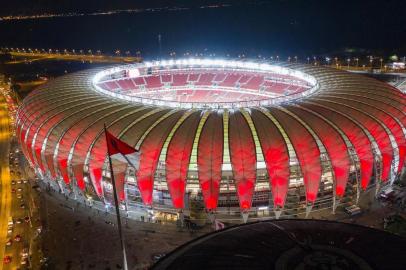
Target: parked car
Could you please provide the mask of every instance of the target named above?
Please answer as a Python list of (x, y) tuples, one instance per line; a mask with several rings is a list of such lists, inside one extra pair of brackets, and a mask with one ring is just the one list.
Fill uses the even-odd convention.
[(8, 221), (8, 226), (13, 226), (14, 224), (13, 217), (9, 216)]
[(345, 208), (345, 212), (351, 216), (357, 215), (361, 213), (361, 208), (356, 205), (352, 205), (350, 206)]
[(21, 261), (21, 265), (27, 265), (28, 263), (28, 258), (22, 258)]
[(394, 190), (392, 187), (390, 187), (384, 190), (379, 194), (379, 198), (382, 199), (388, 199), (392, 196), (393, 196), (395, 191)]
[(45, 263), (49, 262), (50, 258), (48, 257), (44, 257), (40, 259), (40, 263), (42, 264), (46, 264)]
[(165, 254), (163, 253), (156, 253), (158, 254), (154, 254), (151, 256), (151, 260), (152, 259), (154, 263), (156, 262), (165, 256)]
[(18, 234), (14, 237), (14, 241), (19, 242), (20, 242), (22, 238), (21, 235)]
[(27, 258), (29, 254), (28, 252), (29, 252), (28, 248), (26, 246), (21, 252), (22, 259), (23, 258)]
[(13, 258), (9, 255), (5, 256), (3, 259), (3, 263), (6, 264), (7, 264), (11, 263), (12, 259)]

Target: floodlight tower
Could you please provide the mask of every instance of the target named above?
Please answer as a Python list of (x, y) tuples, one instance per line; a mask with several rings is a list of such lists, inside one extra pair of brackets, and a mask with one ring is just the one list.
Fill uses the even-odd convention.
[(158, 37), (159, 52), (159, 60), (162, 60), (162, 46), (161, 42), (162, 38), (161, 34), (159, 32)]

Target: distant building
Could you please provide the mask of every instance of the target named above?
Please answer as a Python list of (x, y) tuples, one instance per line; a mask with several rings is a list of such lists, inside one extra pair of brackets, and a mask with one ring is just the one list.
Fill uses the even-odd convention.
[(393, 62), (391, 63), (387, 66), (391, 69), (395, 70), (399, 70), (406, 69), (406, 63), (404, 62)]

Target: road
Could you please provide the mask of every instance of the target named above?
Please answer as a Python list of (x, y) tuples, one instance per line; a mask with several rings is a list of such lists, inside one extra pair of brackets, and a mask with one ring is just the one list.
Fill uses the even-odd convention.
[[(9, 122), (7, 106), (4, 96), (0, 94), (0, 162), (0, 172), (1, 178), (0, 195), (1, 199), (0, 212), (0, 257), (2, 261), (3, 259), (5, 252), (5, 244), (7, 237), (7, 225), (9, 216), (10, 216), (12, 200), (11, 199), (11, 184), (9, 162), (8, 154), (9, 152), (9, 139), (10, 135), (9, 126)], [(3, 264), (1, 261), (0, 266), (0, 270), (4, 269), (3, 268)]]
[(98, 63), (130, 63), (141, 62), (143, 58), (132, 56), (115, 56), (96, 54), (81, 54), (63, 53), (59, 53), (35, 52), (10, 51), (6, 52), (12, 56), (14, 60), (6, 63), (9, 64), (19, 64), (27, 62), (39, 61), (48, 60), (73, 61), (82, 61)]
[[(9, 210), (6, 218), (8, 222), (8, 217), (12, 217), (14, 224), (11, 233), (7, 233), (6, 240), (1, 242), (1, 248), (4, 252), (4, 256), (12, 256), (12, 261), (10, 264), (4, 265), (0, 269), (8, 270), (15, 269), (24, 269), (31, 265), (38, 265), (39, 261), (39, 255), (37, 251), (39, 243), (37, 236), (38, 234), (36, 230), (39, 226), (40, 222), (38, 218), (39, 214), (38, 203), (38, 199), (31, 186), (35, 183), (32, 181), (28, 181), (27, 176), (24, 171), (20, 169), (23, 158), (21, 152), (16, 153), (17, 147), (17, 143), (11, 143), (10, 148), (10, 164), (8, 186), (11, 188), (8, 190), (9, 198)], [(22, 252), (25, 247), (31, 256), (26, 261), (26, 267), (20, 263), (23, 261)], [(11, 245), (7, 247), (4, 243), (9, 240), (11, 240)], [(21, 240), (17, 242), (15, 238), (17, 235), (21, 236)], [(7, 232), (7, 223), (5, 229)], [(32, 269), (38, 269), (33, 266)]]
[[(28, 248), (30, 254), (38, 245), (36, 237), (37, 235), (36, 231), (39, 225), (38, 214), (39, 216), (38, 205), (36, 195), (32, 190), (31, 185), (35, 184), (30, 181), (23, 181), (28, 179), (26, 172), (21, 169), (24, 159), (22, 154), (19, 150), (11, 129), (11, 120), (12, 116), (9, 113), (13, 102), (5, 89), (4, 84), (1, 88), (2, 94), (0, 94), (0, 193), (0, 270), (19, 269), (24, 269), (24, 265), (21, 265), (21, 254), (24, 248)], [(29, 265), (34, 260), (36, 266), (39, 262), (39, 258), (34, 251), (32, 258), (28, 262)], [(11, 256), (11, 263), (7, 264), (2, 263), (5, 256)], [(13, 220), (13, 225), (9, 228), (9, 222), (10, 216)], [(16, 235), (20, 235), (22, 239), (19, 241), (15, 241)], [(6, 243), (11, 239), (11, 245), (7, 246)], [(30, 217), (27, 222), (23, 219)]]
[[(0, 53), (12, 55), (13, 60), (6, 63), (7, 64), (19, 64), (38, 61), (49, 60), (72, 61), (81, 61), (99, 63), (128, 63), (143, 62), (142, 58), (137, 56), (123, 55), (109, 55), (88, 53), (88, 54), (81, 53), (67, 52), (55, 50), (50, 52), (43, 50), (34, 49), (30, 51), (22, 50), (8, 50), (0, 51)], [(353, 64), (349, 65), (336, 63), (338, 64), (331, 63), (323, 65), (333, 68), (341, 69), (356, 73), (373, 73), (372, 69), (376, 70), (380, 70), (378, 73), (386, 74), (404, 77), (406, 76), (406, 70), (394, 70), (385, 65), (386, 66), (375, 65), (372, 67), (369, 65)], [(308, 64), (312, 64), (309, 61)]]

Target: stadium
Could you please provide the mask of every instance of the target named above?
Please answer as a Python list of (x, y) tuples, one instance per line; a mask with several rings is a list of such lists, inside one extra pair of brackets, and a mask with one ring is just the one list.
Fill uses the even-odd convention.
[(125, 207), (142, 204), (164, 212), (174, 212), (190, 209), (191, 201), (198, 202), (208, 211), (231, 214), (248, 213), (252, 216), (293, 216), (324, 208), (334, 209), (340, 203), (351, 202), (356, 203), (363, 192), (373, 188), (377, 191), (385, 185), (394, 181), (404, 170), (406, 143), (405, 95), (395, 88), (374, 79), (327, 67), (286, 63), (209, 59), (181, 59), (148, 62), (87, 70), (56, 78), (36, 89), (25, 99), (17, 114), (16, 135), (30, 164), (44, 181), (59, 188), (64, 192), (72, 192), (87, 199), (108, 205), (112, 202), (112, 188), (103, 125), (115, 136), (140, 150), (140, 164), (137, 170), (124, 164), (115, 164), (115, 178), (120, 191), (119, 198)]

